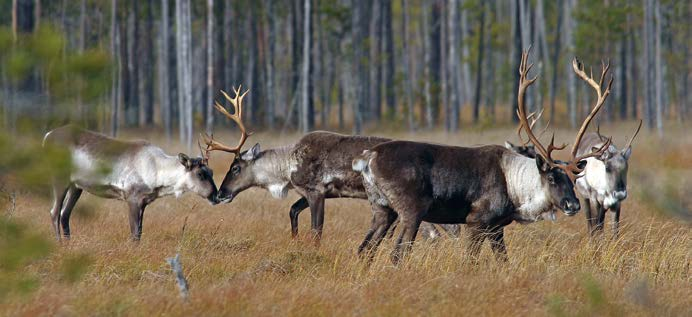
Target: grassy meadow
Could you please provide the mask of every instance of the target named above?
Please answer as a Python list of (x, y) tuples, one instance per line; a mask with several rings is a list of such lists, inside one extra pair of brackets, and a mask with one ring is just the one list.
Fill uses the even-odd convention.
[[(15, 281), (15, 287), (0, 295), (0, 315), (15, 316), (131, 315), (136, 316), (218, 316), (222, 315), (285, 316), (361, 315), (370, 316), (463, 315), (636, 316), (690, 316), (692, 312), (692, 238), (690, 209), (692, 205), (692, 136), (685, 127), (670, 127), (664, 140), (643, 129), (635, 143), (630, 165), (628, 196), (622, 209), (620, 238), (612, 240), (608, 222), (603, 236), (589, 238), (583, 213), (570, 218), (560, 214), (556, 222), (541, 222), (527, 225), (511, 224), (506, 229), (509, 263), (496, 262), (486, 241), (479, 265), (474, 265), (465, 257), (466, 239), (445, 238), (435, 241), (418, 240), (410, 257), (397, 268), (388, 261), (393, 241), (385, 239), (373, 263), (368, 265), (356, 256), (356, 250), (371, 222), (367, 201), (346, 199), (327, 200), (324, 237), (320, 248), (309, 242), (309, 210), (301, 214), (300, 239), (291, 240), (288, 209), (297, 196), (294, 192), (285, 200), (275, 200), (264, 190), (254, 189), (241, 193), (232, 204), (211, 206), (205, 200), (190, 193), (178, 200), (170, 196), (150, 204), (145, 213), (142, 241), (138, 244), (130, 243), (126, 203), (98, 198), (84, 192), (72, 216), (72, 241), (55, 244), (49, 218), (50, 198), (23, 191), (18, 194), (13, 212), (4, 211), (32, 242), (24, 243), (41, 249), (41, 255), (24, 262), (13, 271), (0, 272), (0, 279)], [(413, 134), (380, 132), (371, 134), (459, 145), (517, 142), (514, 128), (510, 127), (490, 130), (464, 130), (455, 135), (435, 132)], [(189, 300), (181, 301), (173, 274), (165, 260), (179, 253), (190, 288)], [(259, 141), (264, 148), (294, 142), (300, 135), (255, 134), (249, 139), (247, 147)], [(637, 124), (602, 125), (601, 131), (614, 135), (614, 143), (622, 147)], [(210, 159), (218, 186), (224, 177), (232, 156), (215, 152)], [(170, 154), (181, 149), (177, 144), (166, 146), (161, 136), (150, 137)], [(557, 141), (573, 142), (574, 132), (562, 128), (556, 136)], [(0, 247), (12, 254), (11, 234), (3, 233)], [(235, 142), (235, 135), (220, 133), (215, 138)], [(127, 131), (124, 138), (146, 136), (140, 131)]]

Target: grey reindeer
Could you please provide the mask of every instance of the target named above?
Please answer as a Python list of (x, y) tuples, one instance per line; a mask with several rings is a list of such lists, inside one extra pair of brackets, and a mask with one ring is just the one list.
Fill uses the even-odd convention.
[[(480, 146), (471, 148), (405, 141), (393, 141), (380, 144), (365, 152), (353, 161), (353, 170), (361, 172), (373, 213), (372, 224), (359, 248), (359, 254), (372, 256), (395, 219), (399, 218), (402, 229), (397, 239), (391, 258), (396, 265), (410, 249), (415, 238), (421, 221), (436, 223), (467, 223), (470, 241), (469, 255), (476, 260), (482, 242), (489, 237), (495, 256), (503, 261), (507, 258), (503, 227), (513, 222), (525, 223), (555, 218), (554, 207), (558, 206), (566, 215), (574, 215), (580, 210), (580, 204), (574, 191), (574, 180), (586, 165), (586, 158), (601, 155), (607, 148), (610, 142), (593, 152), (576, 157), (576, 150), (589, 123), (604, 104), (605, 98), (609, 95), (612, 78), (597, 101), (589, 116), (584, 120), (573, 145), (571, 160), (559, 164), (551, 158), (551, 152), (567, 147), (554, 145), (554, 136), (546, 150), (534, 134), (528, 121), (523, 100), (527, 88), (535, 82), (536, 78), (527, 79), (529, 68), (528, 51), (523, 53), (520, 68), (520, 84), (518, 88), (518, 112), (521, 126), (538, 152), (534, 160), (497, 145)], [(576, 73), (583, 72), (583, 67), (574, 59), (573, 66)]]
[[(632, 153), (632, 142), (640, 130), (642, 123), (640, 119), (639, 126), (621, 151), (611, 144), (600, 156), (588, 158), (583, 177), (579, 178), (576, 182), (577, 192), (583, 197), (588, 230), (593, 235), (603, 230), (606, 211), (611, 211), (612, 219), (612, 230), (615, 238), (619, 233), (619, 227), (621, 204), (628, 196), (627, 183), (628, 163)], [(599, 148), (609, 140), (600, 134), (600, 129), (595, 133), (590, 133), (586, 135), (578, 150), (578, 154), (589, 152), (594, 148)], [(593, 89), (597, 87), (592, 85)]]
[[(207, 146), (206, 152), (221, 151), (235, 154), (218, 192), (219, 203), (229, 203), (242, 192), (250, 188), (257, 187), (268, 190), (274, 198), (285, 198), (289, 190), (294, 189), (301, 197), (290, 208), (289, 215), (291, 226), (291, 233), (294, 238), (298, 235), (298, 216), (304, 210), (310, 207), (312, 235), (318, 243), (323, 233), (325, 199), (340, 198), (367, 199), (361, 175), (351, 169), (351, 161), (363, 151), (391, 139), (375, 137), (344, 135), (330, 132), (318, 131), (306, 134), (295, 144), (264, 150), (257, 144), (245, 151), (241, 150), (249, 135), (242, 119), (243, 99), (247, 91), (241, 95), (241, 87), (234, 89), (235, 97), (232, 98), (222, 91), (223, 96), (233, 105), (234, 114), (229, 113), (220, 103), (215, 102), (215, 108), (226, 117), (236, 122), (241, 133), (239, 143), (234, 147), (227, 146), (207, 134), (203, 135)], [(427, 237), (436, 238), (442, 234), (431, 224), (425, 224), (422, 229)], [(460, 226), (452, 225), (439, 226), (451, 235), (458, 236)]]
[(212, 204), (216, 204), (217, 189), (212, 177), (212, 170), (207, 167), (207, 157), (191, 158), (182, 153), (175, 156), (168, 155), (160, 148), (145, 141), (123, 141), (71, 125), (67, 125), (50, 131), (44, 137), (43, 146), (67, 149), (72, 167), (69, 175), (52, 179), (53, 202), (51, 210), (51, 220), (57, 239), (61, 239), (60, 228), (65, 239), (70, 239), (70, 214), (84, 190), (98, 197), (121, 200), (127, 202), (129, 209), (129, 221), (132, 240), (139, 241), (141, 237), (144, 211), (147, 206), (159, 197), (174, 195), (178, 197), (187, 192), (193, 192), (205, 198)]

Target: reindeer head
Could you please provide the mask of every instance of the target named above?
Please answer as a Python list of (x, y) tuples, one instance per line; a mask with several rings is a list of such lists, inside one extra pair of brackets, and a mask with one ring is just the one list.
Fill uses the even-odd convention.
[(578, 76), (589, 83), (598, 92), (598, 99), (590, 114), (586, 117), (576, 137), (570, 160), (563, 162), (554, 160), (551, 155), (554, 150), (563, 150), (567, 145), (554, 146), (554, 136), (547, 148), (543, 146), (533, 132), (532, 128), (536, 120), (529, 123), (534, 114), (527, 115), (524, 100), (526, 89), (536, 81), (536, 77), (528, 79), (527, 75), (533, 64), (528, 64), (528, 56), (529, 52), (527, 49), (522, 55), (519, 71), (520, 79), (518, 90), (518, 105), (517, 114), (520, 121), (518, 133), (521, 140), (521, 130), (525, 131), (529, 141), (524, 143), (532, 142), (536, 151), (536, 162), (544, 191), (548, 196), (554, 206), (559, 207), (566, 215), (574, 215), (579, 211), (580, 205), (574, 190), (574, 181), (583, 171), (586, 166), (585, 158), (601, 156), (611, 143), (609, 138), (601, 148), (582, 156), (576, 155), (579, 144), (590, 122), (603, 105), (605, 100), (609, 94), (613, 79), (607, 84), (605, 92), (601, 92), (601, 87), (610, 66), (604, 64), (600, 81), (596, 83), (593, 79), (585, 74), (581, 65), (575, 58), (573, 62), (573, 69)]
[(204, 156), (201, 158), (191, 158), (181, 152), (178, 156), (178, 161), (185, 167), (185, 174), (184, 179), (181, 180), (186, 190), (194, 192), (203, 197), (207, 198), (210, 203), (214, 205), (218, 203), (217, 198), (217, 189), (213, 177), (213, 171), (207, 166), (207, 160)]
[(257, 143), (249, 150), (244, 151), (235, 157), (220, 187), (218, 198), (221, 203), (229, 203), (241, 192), (249, 188), (256, 186), (258, 182), (256, 178), (261, 177), (255, 167), (255, 160), (261, 155), (261, 151), (259, 143)]
[[(619, 150), (614, 146), (609, 146), (607, 150), (602, 155), (595, 157), (601, 164), (590, 164), (587, 168), (587, 176), (589, 179), (594, 178), (603, 183), (603, 187), (606, 188), (604, 203), (604, 208), (609, 208), (623, 200), (627, 197), (627, 184), (628, 162), (632, 152), (632, 142), (637, 135), (642, 125), (642, 121), (640, 121), (639, 126), (623, 149)], [(605, 137), (601, 136), (598, 130), (598, 136), (601, 140), (605, 140)]]
[(225, 177), (217, 194), (217, 198), (220, 203), (230, 203), (236, 195), (242, 191), (256, 185), (255, 176), (252, 170), (253, 163), (260, 153), (260, 147), (258, 143), (248, 151), (241, 152), (241, 149), (247, 139), (251, 134), (247, 132), (242, 120), (242, 113), (243, 107), (242, 103), (244, 96), (249, 92), (247, 91), (241, 95), (241, 86), (236, 90), (234, 87), (235, 97), (233, 98), (229, 97), (224, 91), (221, 91), (224, 96), (234, 107), (234, 113), (230, 114), (224, 107), (217, 102), (215, 104), (215, 108), (238, 125), (241, 132), (240, 140), (237, 146), (232, 148), (221, 143), (213, 139), (213, 135), (211, 136), (204, 134), (203, 137), (207, 146), (206, 153), (216, 150), (227, 152), (235, 154), (234, 159)]

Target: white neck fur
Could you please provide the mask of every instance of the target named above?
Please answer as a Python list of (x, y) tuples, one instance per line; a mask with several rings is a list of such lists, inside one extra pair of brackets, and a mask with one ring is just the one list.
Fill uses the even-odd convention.
[(525, 221), (537, 221), (544, 218), (543, 213), (549, 212), (553, 212), (552, 204), (541, 183), (540, 175), (536, 163), (535, 159), (529, 158), (513, 153), (506, 153), (502, 159), (502, 166), (507, 184), (507, 188), (509, 196), (519, 215), (520, 220)]
[(257, 185), (268, 190), (274, 198), (285, 198), (288, 192), (290, 181), (290, 175), (295, 165), (290, 156), (291, 146), (282, 147), (271, 149), (262, 152), (261, 156), (255, 160), (253, 169)]

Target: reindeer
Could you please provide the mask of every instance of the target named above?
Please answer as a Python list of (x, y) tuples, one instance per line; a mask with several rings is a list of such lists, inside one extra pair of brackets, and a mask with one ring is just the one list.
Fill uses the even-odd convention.
[[(241, 133), (239, 143), (234, 147), (227, 146), (208, 135), (203, 135), (207, 148), (207, 154), (212, 151), (221, 151), (235, 154), (234, 158), (218, 192), (219, 203), (229, 203), (244, 190), (255, 187), (267, 189), (274, 198), (285, 198), (289, 190), (293, 188), (301, 197), (290, 208), (289, 214), (291, 225), (291, 234), (294, 239), (298, 234), (298, 215), (309, 206), (311, 213), (312, 234), (317, 242), (321, 239), (324, 220), (324, 199), (337, 198), (354, 198), (363, 199), (367, 198), (360, 174), (351, 170), (351, 160), (364, 150), (391, 139), (362, 136), (352, 136), (322, 131), (308, 133), (295, 144), (261, 151), (260, 145), (256, 144), (248, 150), (240, 152), (250, 134), (242, 121), (243, 99), (247, 91), (241, 95), (241, 88), (233, 89), (236, 97), (232, 98), (222, 91), (223, 96), (233, 105), (234, 114), (229, 113), (220, 103), (216, 102), (215, 107), (219, 112), (236, 123)], [(428, 237), (435, 238), (440, 237), (440, 232), (431, 224), (425, 224), (422, 229)], [(452, 236), (459, 236), (458, 226), (440, 226)]]
[[(621, 202), (627, 198), (627, 183), (628, 161), (632, 152), (631, 144), (641, 128), (642, 122), (640, 119), (639, 126), (622, 150), (618, 150), (614, 145), (610, 145), (600, 156), (588, 158), (583, 177), (579, 178), (576, 182), (577, 191), (584, 200), (588, 231), (593, 235), (603, 230), (604, 220), (606, 211), (611, 210), (613, 236), (617, 238), (619, 231), (619, 225)], [(578, 155), (602, 146), (608, 140), (598, 132), (586, 135), (578, 150)], [(595, 90), (598, 87), (589, 82)]]
[(184, 192), (193, 192), (207, 199), (212, 205), (216, 204), (217, 189), (212, 176), (212, 170), (207, 167), (208, 157), (192, 158), (182, 153), (175, 156), (169, 156), (160, 148), (145, 141), (124, 141), (111, 138), (101, 134), (69, 125), (52, 130), (44, 136), (43, 147), (67, 148), (72, 165), (72, 169), (67, 177), (55, 177), (52, 187), (54, 200), (51, 211), (51, 220), (58, 241), (61, 237), (60, 232), (61, 225), (64, 238), (70, 240), (70, 215), (83, 190), (100, 197), (125, 201), (129, 207), (129, 221), (132, 240), (139, 241), (142, 233), (143, 216), (145, 208), (157, 198), (169, 195), (181, 196)]
[[(520, 125), (538, 152), (535, 159), (527, 158), (501, 146), (491, 145), (470, 148), (404, 141), (393, 141), (380, 144), (365, 152), (353, 161), (353, 169), (361, 173), (373, 214), (372, 224), (358, 250), (359, 255), (372, 255), (393, 222), (398, 217), (402, 228), (391, 257), (393, 263), (398, 263), (414, 241), (421, 221), (436, 223), (465, 223), (469, 227), (470, 241), (469, 253), (472, 259), (477, 258), (481, 244), (486, 237), (490, 237), (492, 249), (498, 259), (507, 260), (507, 255), (504, 240), (503, 227), (514, 221), (525, 223), (555, 218), (554, 206), (558, 207), (567, 215), (572, 216), (580, 210), (580, 204), (575, 194), (573, 181), (586, 165), (586, 158), (602, 155), (610, 142), (595, 151), (579, 156), (575, 154), (584, 133), (594, 115), (601, 109), (605, 98), (599, 100), (583, 123), (576, 137), (570, 160), (559, 165), (551, 156), (554, 150), (564, 149), (566, 145), (554, 146), (554, 135), (547, 150), (534, 134), (525, 111), (524, 100), (525, 91), (537, 78), (527, 79), (527, 74), (533, 65), (527, 62), (528, 55), (527, 51), (522, 54), (518, 92), (518, 110)], [(609, 95), (610, 83), (604, 95)]]

